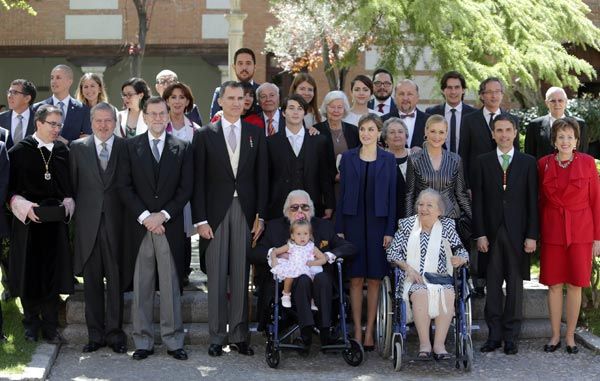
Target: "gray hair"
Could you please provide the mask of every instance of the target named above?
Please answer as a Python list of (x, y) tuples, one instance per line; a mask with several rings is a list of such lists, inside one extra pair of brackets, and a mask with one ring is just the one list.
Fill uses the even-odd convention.
[(545, 95), (545, 100), (548, 101), (552, 95), (556, 93), (560, 93), (565, 99), (568, 99), (567, 95), (563, 88), (557, 87), (550, 87), (547, 91)]
[(389, 129), (391, 125), (396, 124), (400, 125), (403, 129), (405, 133), (407, 140), (409, 136), (409, 132), (407, 127), (405, 123), (401, 118), (397, 117), (391, 117), (384, 122), (383, 125), (381, 133), (381, 138), (383, 142), (385, 142), (387, 138), (387, 134), (389, 133)]
[(266, 82), (262, 84), (257, 88), (256, 93), (257, 98), (261, 96), (259, 95), (265, 90), (268, 88), (271, 88), (275, 90), (279, 98), (280, 94), (279, 89), (275, 84), (267, 82)]
[(117, 115), (116, 108), (110, 104), (106, 102), (101, 102), (96, 105), (90, 110), (90, 120), (93, 121), (95, 113), (98, 111), (109, 111), (111, 114), (113, 121), (117, 121)]
[(158, 83), (161, 78), (166, 77), (173, 77), (174, 81), (176, 82), (178, 81), (178, 77), (176, 73), (168, 69), (163, 69), (165, 70), (161, 70), (156, 76), (156, 82)]
[(419, 88), (416, 82), (410, 79), (402, 79), (404, 80), (400, 80), (396, 85), (394, 89), (394, 95), (395, 97), (396, 90), (399, 86), (409, 84), (415, 87), (417, 94), (419, 94)]
[(306, 199), (308, 204), (310, 208), (310, 217), (313, 217), (315, 215), (314, 204), (310, 196), (306, 191), (299, 189), (290, 192), (286, 198), (283, 208), (283, 215), (287, 217), (287, 212), (289, 208), (291, 201), (292, 198), (297, 197), (301, 197)]
[(327, 93), (324, 98), (319, 111), (324, 118), (328, 117), (327, 116), (327, 106), (333, 101), (340, 99), (343, 101), (344, 109), (344, 113), (343, 117), (345, 118), (348, 114), (350, 110), (350, 105), (348, 99), (346, 95), (343, 91), (335, 90)]
[(438, 207), (440, 212), (440, 216), (445, 216), (446, 206), (440, 193), (436, 190), (432, 188), (427, 188), (422, 191), (419, 194), (415, 203), (415, 210), (417, 210), (417, 206), (422, 198), (423, 197), (427, 195), (428, 195), (432, 196), (436, 198)]
[(59, 70), (63, 71), (66, 75), (70, 77), (70, 79), (73, 79), (74, 76), (73, 71), (68, 65), (62, 64), (60, 64), (56, 66), (50, 71), (53, 72)]

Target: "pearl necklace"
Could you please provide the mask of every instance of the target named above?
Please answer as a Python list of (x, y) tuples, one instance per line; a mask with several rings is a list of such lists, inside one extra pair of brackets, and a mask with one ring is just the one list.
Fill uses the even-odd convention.
[(555, 156), (555, 159), (560, 167), (564, 169), (565, 169), (573, 162), (574, 158), (574, 154), (572, 154), (570, 159), (565, 163), (564, 164), (560, 161), (558, 152)]

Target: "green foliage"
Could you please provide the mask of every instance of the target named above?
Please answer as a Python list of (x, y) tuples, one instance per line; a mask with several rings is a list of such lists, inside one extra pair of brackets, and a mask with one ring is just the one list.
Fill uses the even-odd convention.
[[(0, 343), (0, 378), (6, 374), (17, 373), (21, 373), (30, 361), (38, 343), (27, 342), (24, 337), (23, 326), (21, 321), (22, 317), (20, 309), (21, 307), (18, 299), (12, 299), (6, 302), (1, 302), (3, 311), (4, 325), (3, 329), (8, 339), (7, 343)], [(0, 284), (0, 293), (3, 287)]]
[(588, 137), (589, 135), (589, 141), (600, 141), (600, 98), (585, 95), (582, 97), (573, 99), (569, 101), (568, 109), (571, 115), (579, 117), (585, 120), (587, 125), (589, 128)]
[(34, 16), (37, 14), (30, 4), (29, 5), (30, 1), (26, 0), (0, 0), (0, 11), (4, 10), (8, 11), (12, 9), (21, 9), (27, 11), (30, 15)]
[[(411, 77), (425, 46), (431, 47), (435, 62), (430, 63), (441, 73), (450, 70), (457, 70), (463, 73), (471, 87), (488, 76), (498, 76), (516, 91), (539, 88), (540, 80), (556, 86), (577, 88), (579, 84), (578, 76), (596, 77), (595, 70), (589, 63), (570, 54), (569, 46), (579, 46), (600, 50), (600, 31), (587, 17), (591, 9), (581, 0), (558, 1), (552, 0), (326, 0), (296, 0), (293, 4), (319, 4), (327, 7), (333, 16), (324, 24), (312, 23), (314, 29), (324, 31), (331, 25), (338, 27), (343, 24), (348, 32), (367, 37), (363, 41), (372, 42), (371, 46), (378, 46), (381, 57), (379, 65), (397, 74), (399, 70), (403, 76)], [(301, 30), (310, 22), (305, 16), (310, 12), (298, 15), (285, 15), (301, 21), (290, 33)], [(344, 55), (343, 60), (350, 62), (350, 55)], [(294, 39), (287, 35), (288, 42), (295, 43)], [(271, 0), (271, 3), (281, 3), (281, 0)]]

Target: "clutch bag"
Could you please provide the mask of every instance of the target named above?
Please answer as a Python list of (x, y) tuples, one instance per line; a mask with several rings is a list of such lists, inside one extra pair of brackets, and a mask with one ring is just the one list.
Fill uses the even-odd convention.
[(34, 212), (38, 217), (41, 222), (61, 222), (65, 220), (66, 216), (66, 210), (62, 202), (56, 199), (48, 199), (38, 202), (39, 206), (33, 208)]
[(454, 283), (454, 279), (452, 276), (445, 274), (441, 274), (429, 272), (425, 272), (424, 275), (428, 283), (432, 284), (443, 285), (453, 285)]

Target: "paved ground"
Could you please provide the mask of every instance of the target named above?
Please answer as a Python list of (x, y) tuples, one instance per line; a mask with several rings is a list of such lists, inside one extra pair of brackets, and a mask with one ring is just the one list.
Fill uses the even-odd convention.
[[(214, 380), (283, 380), (291, 377), (301, 380), (418, 380), (432, 380), (436, 379), (457, 380), (489, 379), (504, 380), (508, 379), (525, 380), (597, 380), (600, 374), (600, 357), (581, 347), (578, 355), (568, 355), (563, 351), (547, 354), (540, 350), (546, 340), (529, 340), (520, 342), (520, 353), (515, 356), (506, 356), (501, 351), (485, 355), (475, 352), (475, 366), (473, 372), (468, 374), (456, 370), (453, 362), (409, 362), (399, 374), (394, 372), (389, 361), (384, 360), (375, 352), (367, 353), (364, 363), (356, 368), (348, 366), (340, 355), (319, 353), (316, 346), (308, 358), (302, 358), (291, 352), (285, 352), (278, 369), (269, 369), (264, 360), (264, 345), (255, 346), (256, 355), (252, 357), (241, 356), (234, 352), (225, 354), (220, 358), (209, 358), (206, 346), (188, 346), (190, 360), (183, 362), (172, 359), (163, 347), (158, 347), (155, 355), (144, 361), (133, 361), (129, 355), (117, 355), (107, 349), (103, 349), (91, 355), (81, 354), (80, 347), (63, 346), (50, 373), (49, 380), (141, 380), (145, 381), (162, 380), (190, 380), (199, 379)], [(477, 349), (482, 343), (474, 343)]]

